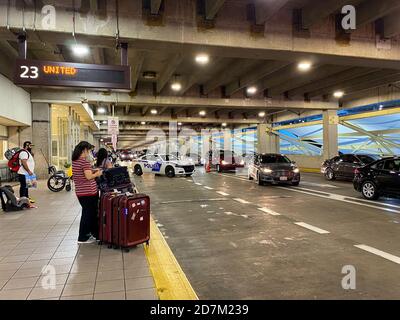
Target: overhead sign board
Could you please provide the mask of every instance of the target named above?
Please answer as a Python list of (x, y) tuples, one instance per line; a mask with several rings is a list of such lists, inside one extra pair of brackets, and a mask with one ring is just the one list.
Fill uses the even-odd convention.
[(111, 135), (118, 135), (119, 133), (119, 118), (117, 117), (108, 117), (108, 134)]
[(23, 59), (17, 59), (15, 68), (14, 83), (20, 86), (59, 87), (74, 87), (100, 89), (131, 90), (130, 70), (130, 66), (86, 64), (63, 62), (57, 62)]

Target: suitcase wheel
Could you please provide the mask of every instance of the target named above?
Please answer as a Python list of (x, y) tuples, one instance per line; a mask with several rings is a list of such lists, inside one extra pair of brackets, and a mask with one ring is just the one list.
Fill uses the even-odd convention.
[(124, 252), (129, 253), (130, 251), (130, 249), (129, 248), (125, 248), (124, 251)]
[(112, 249), (113, 246), (110, 244), (106, 247), (108, 247), (108, 249)]
[(114, 246), (113, 248), (115, 249), (119, 249), (119, 246), (115, 245)]
[(98, 245), (102, 245), (104, 243), (102, 241), (98, 241)]

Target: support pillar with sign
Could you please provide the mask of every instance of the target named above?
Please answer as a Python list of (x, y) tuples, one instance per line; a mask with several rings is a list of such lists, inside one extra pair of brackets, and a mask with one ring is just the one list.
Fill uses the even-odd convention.
[(335, 110), (328, 110), (323, 112), (323, 155), (324, 159), (330, 159), (338, 155), (338, 130), (339, 118)]
[(117, 139), (119, 132), (119, 118), (117, 117), (108, 117), (108, 134), (111, 135), (111, 140), (113, 147), (114, 150), (118, 149), (117, 148)]
[(279, 136), (272, 131), (272, 125), (268, 124), (259, 124), (257, 127), (257, 153), (280, 153), (280, 140)]

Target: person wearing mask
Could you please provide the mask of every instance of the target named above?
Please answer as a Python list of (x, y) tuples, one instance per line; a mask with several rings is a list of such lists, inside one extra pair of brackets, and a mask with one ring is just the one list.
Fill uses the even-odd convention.
[[(20, 184), (20, 197), (24, 197), (29, 198), (29, 192), (26, 176), (33, 176), (35, 167), (35, 162), (33, 156), (32, 148), (34, 145), (30, 141), (26, 141), (23, 145), (23, 149), (20, 151), (19, 155), (20, 167), (18, 171), (18, 177)], [(34, 203), (34, 199), (30, 199), (30, 203)]]
[(104, 148), (100, 148), (97, 153), (96, 167), (99, 168), (104, 169), (102, 170), (108, 169), (113, 167), (113, 165), (109, 158), (108, 153), (108, 151)]
[(75, 185), (75, 192), (82, 208), (82, 214), (80, 224), (78, 242), (80, 244), (91, 243), (95, 242), (98, 235), (98, 204), (99, 196), (97, 184), (95, 180), (96, 178), (101, 176), (103, 170), (99, 169), (92, 169), (90, 153), (93, 146), (89, 143), (85, 141), (81, 141), (75, 148), (72, 155), (72, 163), (73, 177)]

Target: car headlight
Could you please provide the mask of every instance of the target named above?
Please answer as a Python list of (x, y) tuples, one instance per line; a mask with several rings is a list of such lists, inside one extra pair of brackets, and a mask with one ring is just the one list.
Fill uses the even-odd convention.
[(273, 171), (272, 170), (268, 168), (264, 168), (262, 171), (267, 174), (271, 174)]
[(240, 165), (244, 165), (245, 164), (244, 160), (241, 160)]
[(223, 165), (228, 165), (228, 162), (224, 160), (220, 163)]
[(300, 172), (299, 168), (295, 168), (293, 171), (293, 173), (299, 173)]

